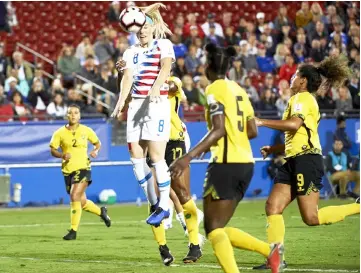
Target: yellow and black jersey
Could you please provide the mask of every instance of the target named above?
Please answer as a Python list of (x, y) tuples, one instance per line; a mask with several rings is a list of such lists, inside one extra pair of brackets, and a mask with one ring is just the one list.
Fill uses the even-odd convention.
[(301, 92), (291, 97), (287, 107), (283, 115), (283, 120), (286, 120), (296, 116), (303, 120), (303, 124), (296, 132), (290, 131), (285, 131), (285, 148), (286, 158), (288, 158), (304, 154), (322, 154), (318, 131), (318, 126), (321, 116), (320, 118), (319, 106), (314, 96), (308, 92)]
[(219, 163), (254, 163), (254, 160), (250, 143), (247, 134), (247, 121), (254, 118), (254, 111), (247, 94), (244, 89), (239, 86), (236, 82), (222, 79), (216, 81), (207, 87), (205, 93), (207, 97), (206, 119), (209, 131), (212, 127), (211, 119), (213, 115), (220, 114), (225, 114), (225, 127), (226, 133), (224, 137), (218, 140), (216, 144), (211, 147), (211, 157), (210, 162)]
[(183, 128), (181, 119), (180, 119), (178, 114), (179, 108), (181, 101), (184, 96), (184, 94), (181, 87), (182, 85), (181, 80), (178, 78), (173, 76), (168, 78), (168, 81), (173, 81), (178, 88), (178, 91), (169, 95), (168, 97), (170, 101), (171, 107), (171, 125), (170, 140), (175, 141), (184, 141), (184, 128)]
[(67, 126), (64, 126), (58, 129), (53, 135), (50, 143), (50, 147), (56, 149), (60, 147), (63, 153), (68, 153), (72, 156), (68, 161), (62, 160), (62, 169), (63, 173), (69, 174), (75, 171), (85, 169), (90, 169), (90, 161), (88, 157), (88, 140), (94, 145), (100, 142), (95, 132), (89, 127), (83, 125), (79, 125), (77, 129), (74, 131), (69, 130)]

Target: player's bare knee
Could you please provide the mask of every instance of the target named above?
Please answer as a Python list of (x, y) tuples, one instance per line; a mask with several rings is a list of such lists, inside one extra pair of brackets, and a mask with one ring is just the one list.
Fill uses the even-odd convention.
[(79, 191), (72, 191), (70, 194), (71, 201), (81, 201), (82, 197), (81, 199), (83, 193)]
[(304, 223), (308, 226), (318, 226), (319, 224), (318, 214), (308, 214), (306, 215), (302, 215), (302, 219)]
[(268, 216), (278, 214), (282, 214), (284, 209), (282, 205), (279, 203), (269, 199), (266, 202), (265, 207), (266, 215)]

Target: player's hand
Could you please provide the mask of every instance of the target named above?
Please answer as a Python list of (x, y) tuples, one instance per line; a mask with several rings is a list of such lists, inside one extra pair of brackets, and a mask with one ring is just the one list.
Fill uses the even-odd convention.
[(263, 159), (265, 159), (272, 153), (271, 150), (271, 146), (263, 146), (260, 150), (261, 153), (263, 157)]
[(188, 167), (191, 160), (191, 157), (187, 154), (184, 155), (176, 160), (170, 165), (169, 170), (173, 179), (175, 179), (181, 176), (184, 170)]
[(149, 92), (148, 95), (150, 98), (150, 102), (153, 102), (157, 103), (161, 101), (160, 92), (160, 87), (153, 86)]
[(66, 161), (70, 159), (71, 158), (71, 154), (69, 153), (65, 153), (64, 155), (63, 153), (62, 159)]
[(98, 154), (98, 150), (94, 149), (96, 150), (92, 150), (90, 153), (90, 155), (92, 158), (96, 158)]
[(259, 127), (263, 126), (263, 121), (260, 119), (256, 117), (254, 118), (255, 120), (256, 126)]
[(118, 105), (118, 102), (114, 110), (111, 115), (111, 118), (117, 118), (119, 119), (121, 117), (123, 108), (124, 108), (124, 102), (119, 103)]
[(118, 72), (122, 72), (125, 66), (126, 66), (126, 62), (123, 60), (118, 60), (115, 65), (116, 68)]

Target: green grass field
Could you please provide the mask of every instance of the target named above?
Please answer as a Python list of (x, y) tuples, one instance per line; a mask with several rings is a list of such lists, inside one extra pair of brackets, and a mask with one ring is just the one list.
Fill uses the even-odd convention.
[[(187, 250), (187, 241), (177, 221), (173, 220), (173, 228), (167, 232), (168, 245), (176, 259), (174, 266), (166, 267), (162, 265), (150, 227), (145, 224), (144, 220), (147, 216), (147, 210), (145, 205), (139, 208), (134, 205), (118, 205), (109, 207), (109, 213), (113, 221), (112, 228), (107, 228), (99, 221), (97, 217), (88, 213), (83, 213), (81, 226), (76, 241), (63, 241), (62, 237), (68, 228), (69, 212), (68, 208), (20, 209), (0, 210), (0, 273), (62, 272), (94, 272), (159, 273), (163, 272), (178, 273), (195, 273), (222, 272), (217, 263), (209, 243), (205, 245), (202, 258), (197, 264), (183, 265), (181, 261)], [(289, 265), (289, 272), (359, 272), (360, 266), (360, 216), (349, 216), (345, 221), (331, 226), (311, 227), (304, 226), (295, 203), (286, 210), (284, 215), (286, 226), (286, 260)], [(266, 239), (264, 208), (264, 200), (241, 203), (230, 225), (239, 228), (256, 236), (261, 239)], [(236, 258), (241, 271), (251, 272), (251, 266), (263, 263), (263, 258), (258, 254), (239, 250), (235, 250)], [(346, 203), (336, 200), (321, 203), (321, 206)]]

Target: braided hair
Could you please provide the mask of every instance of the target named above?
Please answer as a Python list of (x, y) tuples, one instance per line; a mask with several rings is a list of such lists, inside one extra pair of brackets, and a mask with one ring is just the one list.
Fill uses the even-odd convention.
[(208, 43), (205, 47), (206, 54), (207, 58), (207, 69), (211, 70), (214, 73), (218, 75), (225, 75), (229, 68), (231, 63), (233, 60), (234, 56), (236, 56), (236, 51), (233, 46), (226, 47), (228, 48), (218, 47), (212, 43)]

